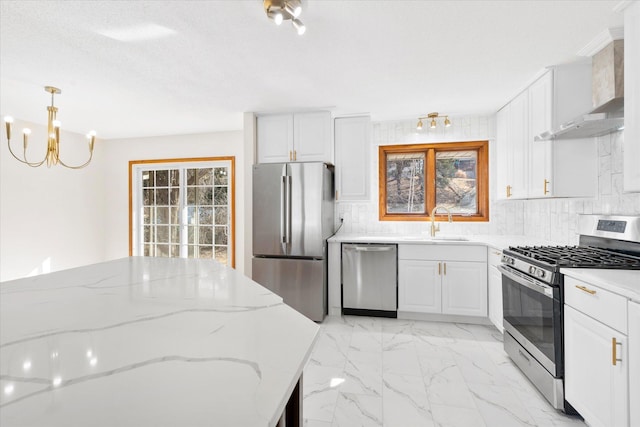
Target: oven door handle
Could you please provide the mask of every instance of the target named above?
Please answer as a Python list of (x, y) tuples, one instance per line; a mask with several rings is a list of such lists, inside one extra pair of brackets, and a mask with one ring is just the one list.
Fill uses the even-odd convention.
[(553, 298), (553, 288), (550, 286), (534, 280), (510, 269), (510, 268), (503, 265), (498, 265), (497, 267), (501, 273), (518, 283), (530, 289), (547, 297)]

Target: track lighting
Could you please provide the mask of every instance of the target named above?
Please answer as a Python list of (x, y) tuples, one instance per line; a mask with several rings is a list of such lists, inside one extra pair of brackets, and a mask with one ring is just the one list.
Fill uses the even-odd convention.
[(429, 122), (429, 127), (434, 130), (437, 126), (436, 118), (445, 117), (444, 124), (445, 127), (451, 127), (451, 122), (447, 115), (442, 116), (435, 112), (434, 113), (430, 113), (426, 116), (422, 117), (419, 117), (416, 127), (417, 130), (423, 130), (423, 124), (422, 119), (431, 119)]
[(293, 26), (299, 35), (305, 34), (306, 29), (305, 25), (298, 19), (302, 11), (302, 5), (301, 0), (263, 0), (263, 7), (269, 19), (273, 20), (276, 25), (280, 25), (285, 20), (291, 20)]

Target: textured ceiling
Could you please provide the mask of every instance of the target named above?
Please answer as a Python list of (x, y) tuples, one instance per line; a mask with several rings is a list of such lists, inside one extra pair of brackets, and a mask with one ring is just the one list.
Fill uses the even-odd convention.
[[(612, 10), (619, 1), (524, 1), (391, 1), (303, 0), (302, 18), (308, 31), (299, 37), (288, 22), (277, 28), (264, 14), (261, 0), (193, 1), (0, 1), (0, 113), (44, 124), (49, 98), (42, 87), (49, 84), (63, 89), (56, 102), (64, 129), (80, 132), (95, 129), (103, 139), (234, 130), (242, 129), (242, 111), (263, 112), (330, 108), (337, 114), (370, 113), (374, 120), (413, 118), (435, 110), (452, 115), (494, 112), (546, 66), (578, 60), (576, 52), (607, 28), (621, 26), (624, 18)], [(162, 38), (125, 42), (103, 35), (141, 25), (160, 27), (167, 33)]]

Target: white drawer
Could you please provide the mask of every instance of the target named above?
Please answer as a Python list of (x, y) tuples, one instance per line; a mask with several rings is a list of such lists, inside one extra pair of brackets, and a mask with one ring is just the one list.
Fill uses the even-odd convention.
[(398, 258), (408, 260), (430, 260), (482, 262), (486, 262), (486, 251), (485, 246), (467, 245), (447, 245), (439, 244), (432, 244), (416, 245), (410, 244), (404, 245), (402, 244), (398, 245)]
[(489, 246), (488, 248), (487, 246), (487, 257), (489, 265), (496, 266), (500, 265), (501, 263), (502, 251)]
[(564, 283), (564, 295), (565, 299), (564, 303), (620, 332), (627, 334), (627, 298), (587, 283), (575, 279), (571, 277), (565, 276)]

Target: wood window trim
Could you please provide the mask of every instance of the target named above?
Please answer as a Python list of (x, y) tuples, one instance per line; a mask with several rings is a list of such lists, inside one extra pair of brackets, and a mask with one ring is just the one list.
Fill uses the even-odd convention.
[[(489, 222), (489, 144), (488, 140), (476, 141), (416, 144), (379, 146), (378, 164), (379, 168), (378, 183), (379, 205), (379, 221), (429, 221), (431, 209), (435, 206), (435, 191), (426, 191), (425, 198), (427, 212), (415, 214), (399, 213), (386, 213), (387, 170), (386, 163), (387, 154), (422, 152), (426, 153), (426, 165), (435, 164), (435, 152), (440, 151), (463, 151), (474, 150), (478, 152), (477, 167), (477, 193), (478, 213), (474, 215), (452, 215), (452, 220), (462, 222)], [(431, 167), (425, 167), (425, 188), (435, 188), (435, 169)], [(435, 221), (447, 221), (447, 213), (443, 210), (435, 213)]]
[(134, 166), (142, 164), (177, 163), (188, 162), (201, 162), (224, 161), (229, 161), (231, 166), (231, 174), (230, 178), (231, 190), (231, 197), (230, 204), (233, 215), (231, 215), (231, 231), (230, 235), (232, 248), (230, 256), (231, 260), (230, 267), (235, 269), (235, 254), (236, 250), (235, 239), (235, 233), (236, 229), (235, 224), (236, 209), (235, 202), (235, 156), (225, 156), (221, 157), (184, 158), (142, 160), (135, 160), (129, 161), (128, 180), (129, 178), (129, 192), (128, 196), (129, 200), (129, 256), (133, 256), (133, 172)]

